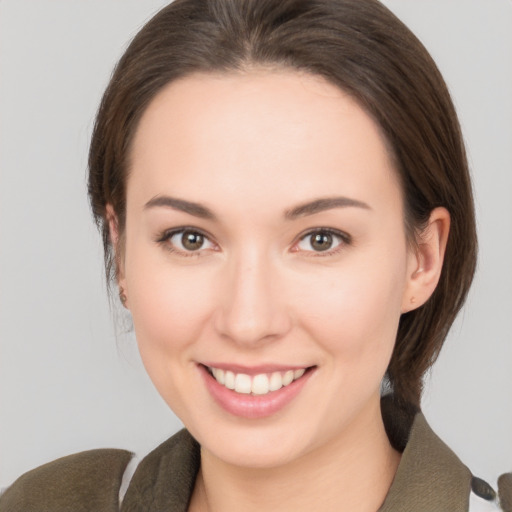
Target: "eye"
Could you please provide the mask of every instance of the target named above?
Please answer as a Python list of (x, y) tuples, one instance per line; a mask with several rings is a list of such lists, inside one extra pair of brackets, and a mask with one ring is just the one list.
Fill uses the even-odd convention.
[(181, 229), (166, 232), (158, 241), (166, 244), (167, 248), (171, 250), (171, 252), (182, 253), (186, 255), (192, 255), (192, 253), (198, 253), (203, 250), (215, 249), (215, 245), (206, 235), (199, 231), (192, 229)]
[(324, 253), (331, 254), (337, 251), (337, 250), (341, 245), (350, 243), (350, 237), (346, 234), (329, 229), (317, 229), (308, 233), (300, 238), (300, 239), (296, 246), (297, 250), (309, 252)]

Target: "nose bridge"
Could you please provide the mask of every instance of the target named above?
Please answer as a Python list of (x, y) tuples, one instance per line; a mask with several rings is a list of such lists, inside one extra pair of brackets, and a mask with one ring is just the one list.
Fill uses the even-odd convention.
[(255, 247), (246, 247), (235, 254), (227, 264), (222, 286), (222, 298), (217, 316), (217, 329), (223, 335), (240, 344), (252, 345), (280, 337), (290, 328), (290, 321), (283, 295), (279, 293), (278, 285), (279, 279), (277, 266), (272, 262), (269, 254)]

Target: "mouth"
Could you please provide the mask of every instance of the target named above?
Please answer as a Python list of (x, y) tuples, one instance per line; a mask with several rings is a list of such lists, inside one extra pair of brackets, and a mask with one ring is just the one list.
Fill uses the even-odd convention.
[(232, 371), (210, 366), (205, 366), (208, 373), (221, 385), (228, 389), (240, 394), (263, 395), (280, 390), (281, 388), (286, 387), (302, 377), (307, 371), (312, 369), (312, 367), (308, 367), (296, 369), (290, 369), (283, 371), (276, 371), (268, 373), (258, 373), (254, 375), (250, 375), (246, 373)]
[(272, 416), (282, 410), (299, 395), (317, 368), (316, 366), (306, 367), (277, 367), (244, 368), (225, 365), (221, 368), (215, 364), (197, 364), (207, 389), (215, 402), (225, 411), (234, 416), (250, 419), (260, 419)]

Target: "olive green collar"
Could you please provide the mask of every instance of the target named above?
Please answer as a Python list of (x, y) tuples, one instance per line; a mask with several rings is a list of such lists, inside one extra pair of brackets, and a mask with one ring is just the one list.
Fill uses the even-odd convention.
[[(451, 450), (432, 431), (421, 412), (417, 412), (412, 409), (405, 411), (385, 398), (382, 405), (384, 422), (392, 444), (403, 452), (400, 464), (389, 492), (379, 512), (429, 512), (445, 510), (452, 512), (466, 512), (468, 507), (472, 475)], [(147, 511), (170, 510), (177, 512), (186, 512), (200, 464), (200, 446), (186, 430), (182, 430), (157, 448), (141, 461), (131, 482), (122, 505), (122, 512), (138, 510), (141, 505)]]
[(397, 472), (384, 503), (378, 512), (429, 512), (446, 510), (452, 512), (466, 512), (468, 508), (472, 474), (451, 450), (431, 429), (422, 413), (418, 412), (415, 416)]

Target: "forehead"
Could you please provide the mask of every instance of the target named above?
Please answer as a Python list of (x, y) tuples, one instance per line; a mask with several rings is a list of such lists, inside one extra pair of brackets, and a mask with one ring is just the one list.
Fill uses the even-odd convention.
[(128, 186), (128, 201), (132, 191), (149, 196), (162, 193), (192, 195), (197, 199), (206, 200), (218, 191), (240, 195), (249, 190), (253, 197), (258, 193), (283, 197), (292, 202), (303, 200), (305, 194), (325, 196), (335, 193), (351, 196), (365, 196), (378, 195), (378, 188), (389, 187), (398, 192), (398, 181), (384, 140), (376, 123), (343, 91), (320, 77), (294, 71), (255, 70), (250, 72), (225, 74), (195, 74), (171, 83), (156, 96), (142, 116), (133, 141)]

